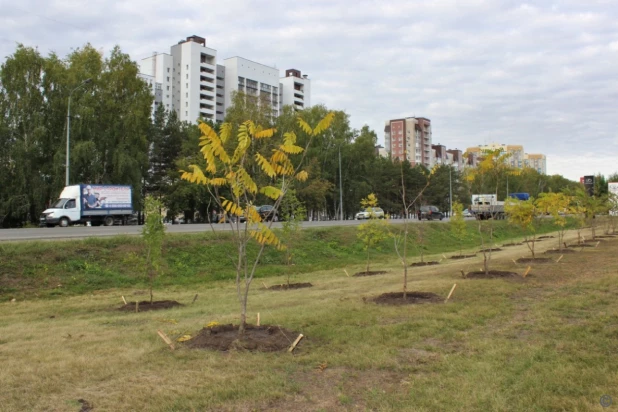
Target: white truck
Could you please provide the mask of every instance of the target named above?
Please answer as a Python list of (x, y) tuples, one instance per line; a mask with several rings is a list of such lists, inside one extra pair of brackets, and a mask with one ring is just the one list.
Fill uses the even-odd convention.
[(504, 201), (497, 201), (497, 194), (473, 194), (471, 200), (471, 204), (469, 211), (479, 220), (484, 220), (492, 218), (495, 219), (504, 219), (506, 215), (504, 211)]
[(133, 212), (132, 201), (132, 187), (125, 185), (102, 185), (80, 184), (65, 187), (56, 202), (42, 213), (40, 217), (40, 227), (52, 227), (56, 226), (67, 227), (74, 224), (87, 224), (95, 226), (103, 225), (112, 226), (117, 220), (126, 225), (132, 217)]

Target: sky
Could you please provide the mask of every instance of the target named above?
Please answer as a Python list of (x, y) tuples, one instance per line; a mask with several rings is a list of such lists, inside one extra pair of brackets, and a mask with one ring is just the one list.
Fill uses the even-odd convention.
[(19, 2), (0, 0), (0, 64), (14, 52), (17, 43), (37, 47), (45, 55), (52, 51), (63, 56), (88, 42), (107, 54), (115, 44), (137, 61), (159, 51), (168, 53), (172, 45), (192, 34), (206, 38), (206, 45), (217, 50), (219, 64), (227, 57), (239, 56), (283, 70), (296, 67), (311, 78), (311, 104), (324, 104), (329, 108), (348, 112), (352, 127), (359, 129), (366, 124), (376, 132), (383, 145), (385, 120), (413, 116), (431, 118), (434, 144), (460, 149), (494, 142), (523, 145), (526, 153), (544, 153), (547, 157), (547, 172), (578, 180), (580, 176), (599, 173), (607, 176), (618, 170), (618, 0), (573, 0), (524, 2), (508, 0), (420, 0), (367, 1), (314, 0), (301, 2), (266, 0), (255, 1), (137, 0), (23, 0)]

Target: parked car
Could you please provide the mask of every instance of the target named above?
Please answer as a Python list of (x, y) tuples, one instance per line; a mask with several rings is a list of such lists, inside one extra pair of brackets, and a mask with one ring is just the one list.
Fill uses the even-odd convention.
[(258, 206), (257, 211), (263, 221), (271, 221), (271, 220), (276, 222), (279, 221), (279, 217), (277, 213), (275, 213), (274, 208), (272, 205), (263, 205), (259, 207)]
[(421, 219), (434, 220), (438, 219), (441, 220), (444, 218), (444, 214), (435, 206), (421, 206), (420, 210), (421, 212)]
[(383, 219), (385, 216), (383, 209), (382, 209), (378, 207), (369, 207), (364, 210), (357, 213), (355, 217), (357, 221), (358, 220), (374, 218)]
[(468, 209), (464, 209), (462, 214), (464, 218), (469, 217), (474, 217), (474, 214), (469, 211)]

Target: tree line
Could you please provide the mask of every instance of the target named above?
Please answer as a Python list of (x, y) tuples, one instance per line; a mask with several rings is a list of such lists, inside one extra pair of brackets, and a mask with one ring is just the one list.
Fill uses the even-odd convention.
[[(44, 56), (36, 49), (19, 45), (0, 67), (0, 220), (2, 227), (17, 227), (38, 222), (39, 215), (59, 194), (65, 183), (67, 108), (69, 94), (87, 78), (92, 81), (71, 95), (70, 183), (127, 184), (133, 187), (133, 202), (136, 210), (142, 211), (145, 196), (149, 194), (161, 200), (169, 219), (182, 215), (189, 221), (207, 221), (217, 206), (205, 188), (181, 180), (182, 169), (204, 161), (199, 152), (199, 123), (181, 122), (174, 111), (167, 111), (159, 105), (152, 116), (153, 97), (149, 87), (138, 75), (138, 66), (117, 45), (107, 57), (88, 44), (62, 58), (54, 53)], [(309, 178), (302, 182), (295, 182), (294, 193), (305, 208), (309, 219), (353, 218), (362, 199), (373, 193), (381, 199), (381, 208), (394, 217), (401, 216), (405, 209), (401, 199), (402, 186), (410, 193), (424, 189), (420, 203), (436, 205), (442, 210), (449, 210), (451, 186), (454, 200), (468, 205), (471, 193), (494, 193), (497, 185), (500, 200), (506, 196), (505, 175), (479, 182), (465, 179), (464, 172), (445, 164), (436, 168), (426, 189), (427, 175), (425, 167), (380, 157), (376, 151), (378, 135), (367, 126), (357, 129), (351, 128), (349, 115), (342, 111), (318, 105), (303, 110), (299, 114), (310, 124), (314, 124), (332, 111), (335, 115), (330, 128), (311, 142), (303, 158)], [(280, 116), (274, 117), (269, 105), (255, 97), (236, 94), (226, 113), (225, 123), (237, 125), (247, 120), (285, 132), (293, 131), (302, 136), (295, 121), (300, 112), (285, 106)], [(580, 185), (558, 175), (550, 176), (540, 174), (532, 169), (523, 169), (519, 174), (508, 177), (508, 192), (527, 192), (536, 198), (540, 193), (557, 192)], [(257, 200), (265, 204), (271, 202), (266, 196)], [(207, 122), (217, 133), (219, 125)]]

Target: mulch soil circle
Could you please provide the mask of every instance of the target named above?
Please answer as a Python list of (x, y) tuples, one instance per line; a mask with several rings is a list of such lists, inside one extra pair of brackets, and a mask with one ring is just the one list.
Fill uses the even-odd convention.
[(596, 238), (604, 239), (609, 238), (614, 238), (617, 236), (615, 235), (599, 235), (601, 236), (596, 236)]
[(437, 265), (440, 263), (437, 261), (430, 261), (428, 262), (416, 262), (409, 265), (412, 267), (416, 267), (433, 265)]
[(462, 259), (466, 258), (475, 257), (476, 255), (477, 254), (473, 254), (471, 255), (457, 255), (449, 257), (449, 259)]
[[(138, 312), (141, 312), (155, 310), (169, 309), (175, 307), (184, 306), (177, 301), (169, 300), (164, 300), (162, 301), (153, 301), (152, 303), (149, 301), (143, 301), (139, 302), (138, 307)], [(122, 306), (117, 309), (121, 311), (135, 312), (136, 305), (135, 302), (128, 302), (127, 304)]]
[(595, 243), (602, 240), (599, 236), (596, 236), (595, 239), (587, 239), (583, 240), (583, 242), (590, 243)]
[(353, 275), (354, 277), (371, 276), (383, 274), (387, 273), (387, 271), (361, 271), (363, 272), (358, 272)]
[(551, 249), (544, 252), (546, 254), (568, 254), (577, 253), (577, 251), (570, 249), (564, 249), (560, 250), (556, 249)]
[(478, 254), (479, 253), (488, 252), (493, 252), (500, 251), (503, 249), (499, 248), (493, 248), (489, 249), (485, 249), (479, 250)]
[(310, 283), (290, 283), (289, 285), (287, 284), (283, 284), (270, 286), (266, 289), (271, 290), (288, 290), (306, 288), (314, 286)]
[(523, 245), (523, 243), (506, 243), (508, 244), (503, 244), (502, 247), (516, 246)]
[(555, 238), (555, 236), (549, 235), (543, 235), (545, 236), (540, 236), (536, 239), (546, 239)]
[(528, 258), (524, 257), (516, 260), (517, 263), (546, 263), (552, 262), (554, 261), (550, 258), (538, 258), (540, 257), (534, 258)]
[(440, 303), (444, 301), (444, 297), (428, 292), (407, 292), (407, 298), (403, 300), (403, 292), (393, 292), (389, 293), (385, 293), (372, 300), (377, 304), (392, 305), (424, 304), (427, 303)]
[(594, 245), (582, 243), (583, 244), (576, 244), (568, 245), (568, 247), (573, 248), (590, 247), (594, 247)]
[(522, 278), (522, 276), (517, 273), (508, 271), (491, 270), (486, 273), (485, 271), (476, 271), (470, 272), (466, 274), (466, 279), (484, 279), (507, 278)]
[[(274, 325), (263, 325), (259, 326), (251, 325), (247, 325), (243, 336), (239, 337), (238, 333), (239, 325), (225, 324), (227, 325), (219, 325), (208, 328), (204, 328), (193, 338), (185, 342), (186, 347), (194, 349), (210, 349), (222, 351), (226, 351), (234, 349), (239, 350), (266, 352), (273, 352), (282, 351), (289, 348), (294, 341), (299, 335), (299, 333)], [(304, 339), (302, 339), (297, 348), (303, 343)]]

